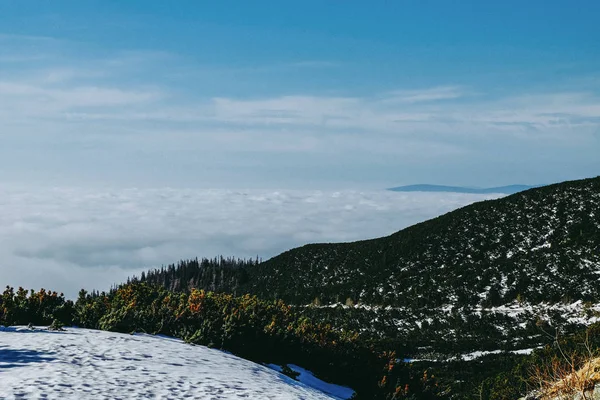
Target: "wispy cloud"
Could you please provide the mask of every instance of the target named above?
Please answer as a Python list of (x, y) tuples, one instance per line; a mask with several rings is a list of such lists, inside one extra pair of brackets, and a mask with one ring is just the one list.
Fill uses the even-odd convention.
[(305, 60), (303, 61), (299, 61), (282, 64), (285, 66), (301, 68), (330, 68), (337, 67), (341, 66), (341, 63), (337, 62), (321, 60)]
[(384, 99), (383, 102), (390, 103), (411, 103), (430, 102), (442, 100), (456, 99), (465, 96), (465, 90), (459, 86), (441, 86), (439, 87), (427, 88), (419, 90), (400, 90), (389, 93)]
[(59, 39), (51, 36), (35, 35), (9, 34), (11, 33), (0, 33), (0, 41), (8, 43), (13, 43), (19, 44), (24, 42), (47, 43), (64, 43), (67, 42), (63, 39)]
[(458, 103), (440, 104), (437, 100), (447, 100), (461, 97), (461, 92), (455, 89), (444, 89), (434, 88), (421, 91), (394, 92), (393, 96), (353, 97), (286, 96), (263, 99), (237, 99), (219, 98), (213, 100), (215, 112), (213, 118), (223, 122), (249, 124), (307, 125), (334, 128), (358, 128), (366, 130), (397, 133), (410, 132), (416, 129), (451, 134), (459, 128), (461, 133), (488, 131), (492, 132), (500, 127), (500, 131), (529, 129), (533, 128), (540, 131), (597, 124), (600, 117), (600, 97), (590, 92), (515, 95), (491, 100), (475, 96), (471, 100)]

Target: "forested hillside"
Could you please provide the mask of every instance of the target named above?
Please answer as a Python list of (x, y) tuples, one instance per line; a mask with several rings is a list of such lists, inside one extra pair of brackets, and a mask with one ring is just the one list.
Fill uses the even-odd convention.
[(600, 177), (562, 183), (524, 191), (504, 198), (477, 203), (405, 229), (387, 237), (350, 243), (328, 244), (312, 244), (291, 250), (264, 262), (230, 259), (192, 260), (151, 272), (140, 280), (159, 284), (169, 289), (203, 288), (209, 290), (255, 294), (262, 298), (282, 299), (292, 304), (308, 304), (316, 301), (321, 304), (345, 303), (417, 308), (453, 306), (496, 306), (518, 300), (532, 303), (577, 300), (589, 301), (600, 298), (600, 285), (596, 285), (600, 269)]
[(600, 177), (537, 188), (496, 200), (480, 202), (408, 228), (384, 238), (341, 244), (314, 244), (291, 250), (249, 269), (247, 288), (251, 292), (266, 298), (281, 298), (294, 304), (307, 304), (318, 298), (321, 304), (350, 301), (374, 305), (425, 307), (439, 307), (447, 305), (500, 305), (518, 299), (536, 303), (544, 301), (556, 302), (565, 299), (593, 300), (600, 298), (600, 287), (597, 283), (600, 271)]

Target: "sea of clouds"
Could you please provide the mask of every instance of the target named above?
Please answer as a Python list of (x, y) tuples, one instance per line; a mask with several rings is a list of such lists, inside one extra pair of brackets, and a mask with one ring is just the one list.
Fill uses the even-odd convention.
[(293, 247), (309, 243), (351, 241), (387, 235), (410, 225), (474, 202), (500, 196), (445, 193), (401, 193), (385, 191), (312, 191), (137, 189), (99, 190), (69, 189), (4, 189), (0, 193), (0, 284), (36, 288), (42, 287), (64, 292), (69, 297), (74, 297), (80, 288), (106, 290), (111, 284), (123, 282), (127, 277), (152, 267), (157, 267), (186, 258), (224, 256), (268, 258)]

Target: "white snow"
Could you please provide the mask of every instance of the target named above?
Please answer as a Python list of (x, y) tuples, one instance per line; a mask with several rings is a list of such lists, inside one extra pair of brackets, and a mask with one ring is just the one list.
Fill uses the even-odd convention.
[(323, 400), (336, 398), (266, 367), (221, 351), (201, 346), (192, 346), (175, 339), (145, 335), (131, 335), (75, 328), (69, 328), (64, 332), (51, 332), (40, 329), (31, 331), (23, 327), (0, 329), (0, 398), (91, 399), (127, 399), (132, 398), (183, 399), (232, 399)]
[(483, 351), (477, 351), (461, 355), (460, 358), (464, 361), (471, 361), (475, 359), (480, 358), (487, 355), (507, 353), (506, 354), (513, 353), (511, 354), (527, 355), (531, 354), (536, 349), (532, 348), (527, 348), (529, 349), (525, 349), (506, 351), (501, 350)]
[[(312, 372), (293, 364), (287, 364), (288, 367), (299, 374), (296, 379), (306, 385), (317, 389), (332, 396), (336, 399), (345, 400), (349, 399), (353, 396), (354, 392), (351, 388), (341, 386), (333, 384), (327, 383), (315, 377)], [(282, 369), (279, 365), (269, 364), (266, 366), (280, 372)]]
[(545, 248), (551, 248), (551, 243), (547, 242), (546, 242), (542, 244), (531, 248), (531, 251), (536, 251)]
[(528, 355), (532, 353), (537, 349), (535, 348), (525, 348), (527, 349), (511, 350), (508, 351), (504, 350), (479, 351), (475, 351), (470, 353), (463, 354), (457, 357), (452, 357), (445, 359), (439, 360), (435, 359), (419, 358), (410, 358), (398, 359), (398, 361), (402, 361), (405, 363), (428, 362), (441, 362), (462, 360), (463, 361), (471, 361), (488, 355), (509, 354)]

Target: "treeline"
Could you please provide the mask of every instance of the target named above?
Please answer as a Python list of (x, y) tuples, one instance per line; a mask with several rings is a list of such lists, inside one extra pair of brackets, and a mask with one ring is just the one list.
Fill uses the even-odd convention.
[(62, 324), (127, 333), (138, 332), (167, 335), (183, 339), (188, 342), (227, 350), (250, 360), (284, 365), (290, 363), (301, 365), (325, 380), (352, 387), (360, 399), (446, 399), (447, 393), (427, 372), (397, 361), (395, 353), (382, 351), (352, 331), (335, 329), (332, 325), (317, 322), (299, 314), (291, 307), (280, 301), (264, 301), (249, 295), (237, 296), (194, 289), (188, 292), (175, 292), (144, 283), (130, 283), (108, 292), (90, 294), (82, 289), (76, 301), (66, 300), (62, 294), (41, 290), (37, 292), (7, 287), (0, 299), (0, 324), (5, 325), (49, 325), (58, 319)]
[(248, 280), (248, 271), (263, 261), (258, 258), (254, 259), (245, 259), (219, 256), (211, 259), (205, 258), (200, 259), (182, 260), (177, 263), (143, 272), (140, 277), (134, 277), (128, 280), (128, 283), (144, 282), (153, 285), (157, 285), (168, 290), (189, 292), (193, 289), (202, 289), (215, 292), (227, 292), (235, 295), (244, 293), (243, 289)]

